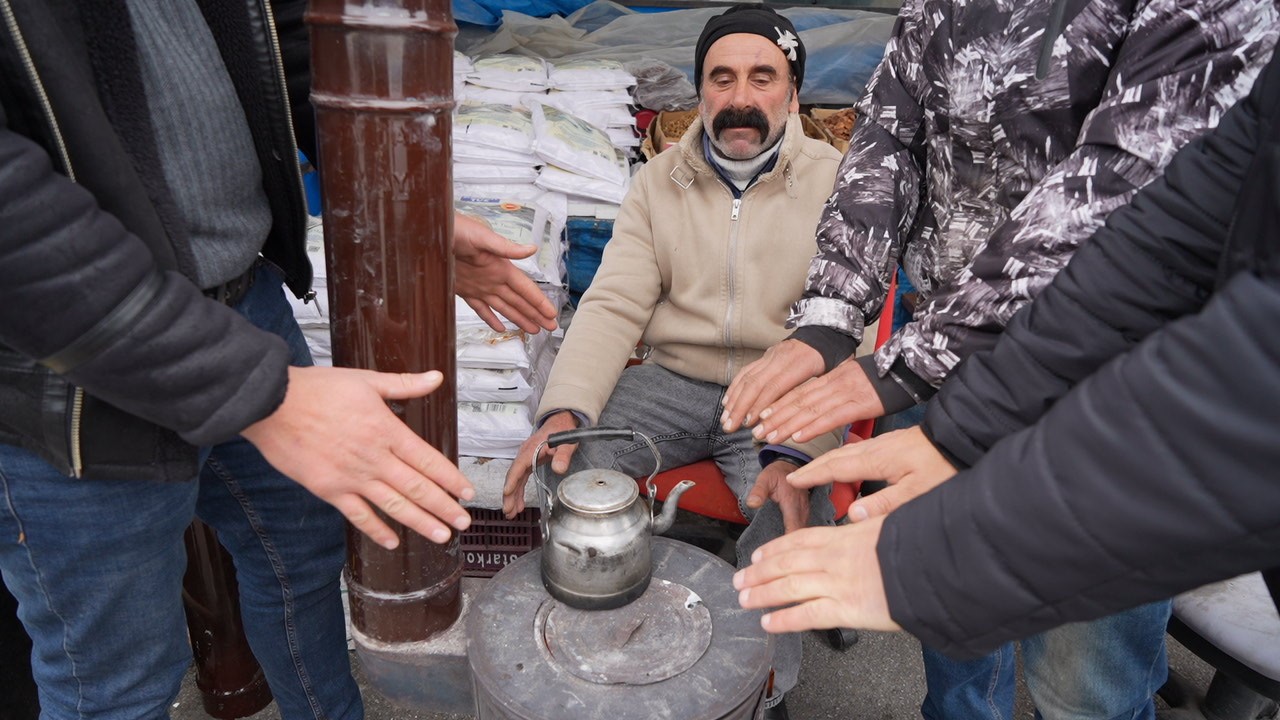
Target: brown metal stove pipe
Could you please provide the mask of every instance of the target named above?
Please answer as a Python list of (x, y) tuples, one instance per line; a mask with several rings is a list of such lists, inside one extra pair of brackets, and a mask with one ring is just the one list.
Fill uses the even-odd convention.
[[(411, 428), (455, 463), (457, 458), (455, 326), (453, 288), (451, 157), (452, 57), (455, 30), (449, 0), (312, 0), (306, 19), (311, 27), (312, 99), (317, 115), (334, 365), (390, 372), (442, 371), (445, 385), (424, 399), (393, 403), (393, 410)], [(347, 579), (354, 638), (358, 647), (382, 652), (427, 639), (452, 625), (459, 617), (461, 565), (456, 534), (447, 546), (436, 544), (384, 517), (399, 533), (400, 547), (388, 551), (349, 526)]]

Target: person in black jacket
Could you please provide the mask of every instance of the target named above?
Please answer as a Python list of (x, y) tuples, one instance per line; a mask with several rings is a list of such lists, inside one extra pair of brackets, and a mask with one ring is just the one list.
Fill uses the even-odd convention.
[(863, 501), (859, 515), (873, 518), (841, 528), (804, 530), (764, 546), (752, 566), (735, 577), (744, 608), (797, 605), (765, 615), (763, 622), (770, 632), (839, 626), (906, 629), (955, 657), (979, 654), (1001, 643), (1071, 621), (1091, 619), (1233, 576), (1275, 566), (1280, 555), (1280, 412), (1280, 201), (1280, 63), (1273, 59), (1248, 96), (1227, 113), (1217, 129), (1178, 152), (1163, 176), (1116, 213), (1031, 306), (1018, 313), (995, 347), (964, 362), (929, 405), (924, 426), (839, 450), (789, 476), (801, 488), (833, 480), (886, 477), (895, 485)]
[[(311, 289), (295, 138), (313, 151), (314, 124), (308, 103), (305, 2), (6, 0), (0, 3), (0, 474), (0, 571), (34, 644), (33, 665), (45, 717), (164, 717), (191, 657), (182, 610), (183, 532), (195, 514), (214, 527), (237, 563), (243, 623), (284, 717), (359, 718), (363, 707), (349, 668), (338, 582), (344, 559), (343, 516), (387, 547), (398, 541), (373, 508), (440, 543), (470, 520), (455, 498), (473, 495), (469, 483), (446, 458), (399, 422), (385, 401), (426, 395), (441, 383), (441, 374), (397, 375), (313, 366), (280, 285), (303, 297)], [(461, 219), (454, 235), (468, 301), (513, 313), (530, 329), (554, 326), (549, 302), (506, 259), (521, 254), (478, 225)]]

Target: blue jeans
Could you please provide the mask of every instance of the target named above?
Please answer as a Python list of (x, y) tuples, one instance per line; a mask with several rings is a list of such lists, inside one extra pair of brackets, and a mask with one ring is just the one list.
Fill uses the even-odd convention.
[[(1088, 623), (1068, 624), (1022, 641), (1023, 662), (1028, 689), (1036, 706), (1036, 716), (1056, 720), (1149, 720), (1155, 717), (1154, 694), (1167, 678), (1165, 631), (1171, 604), (1164, 600)], [(985, 658), (958, 662), (926, 647), (923, 651), (927, 690), (921, 713), (928, 720), (1012, 719), (1015, 676), (1014, 647), (1011, 642)]]
[[(182, 534), (195, 516), (212, 526), (235, 561), (240, 588), (242, 617), (250, 644), (265, 673), (283, 718), (362, 718), (364, 708), (350, 670), (338, 581), (345, 557), (344, 523), (339, 512), (272, 468), (250, 443), (240, 438), (203, 450), (200, 477), (181, 483), (66, 478), (31, 452), (0, 444), (0, 574), (20, 604), (19, 615), (33, 641), (33, 671), (40, 688), (42, 718), (165, 718), (191, 659), (181, 595), (186, 560)], [(286, 338), (293, 352), (293, 364), (310, 364), (309, 353), (282, 293), (279, 273), (263, 266), (252, 289), (236, 309), (257, 326)]]

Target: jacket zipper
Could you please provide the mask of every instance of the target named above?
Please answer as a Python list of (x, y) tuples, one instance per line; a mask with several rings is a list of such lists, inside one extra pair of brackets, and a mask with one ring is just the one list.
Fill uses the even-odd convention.
[[(22, 60), (23, 65), (28, 74), (52, 134), (63, 170), (69, 179), (75, 182), (76, 178), (64, 138), (45, 89), (12, 9), (11, 4), (8, 0), (0, 0), (0, 9), (3, 13), (5, 23)], [(81, 423), (84, 401), (84, 389), (73, 385), (73, 392), (69, 433), (69, 452), (72, 475), (77, 478), (81, 478), (83, 470), (81, 448)]]
[[(292, 169), (297, 197), (304, 197), (304, 192), (301, 170), (297, 159), (298, 145), (290, 108), (288, 90), (283, 61), (273, 12), (268, 3), (259, 1), (258, 5), (266, 20), (267, 28), (267, 40), (274, 58), (274, 67), (282, 101), (284, 121), (288, 136), (289, 146), (293, 153), (292, 162), (289, 163)], [(309, 280), (305, 301), (315, 298), (315, 291), (311, 289)], [(304, 216), (306, 216), (305, 204), (301, 209)]]
[(733, 352), (731, 323), (733, 319), (733, 312), (736, 301), (736, 252), (741, 204), (743, 198), (737, 197), (733, 199), (731, 213), (731, 231), (730, 235), (728, 265), (729, 275), (728, 284), (729, 296), (725, 319), (724, 338), (727, 354), (725, 384), (728, 385), (733, 380)]

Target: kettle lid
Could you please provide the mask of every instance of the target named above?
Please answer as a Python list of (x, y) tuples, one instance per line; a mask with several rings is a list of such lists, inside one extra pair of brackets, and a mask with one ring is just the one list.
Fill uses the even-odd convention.
[(639, 498), (638, 485), (634, 479), (618, 471), (596, 468), (576, 472), (562, 481), (557, 491), (559, 501), (569, 508), (581, 513), (596, 514), (606, 514), (626, 508)]

